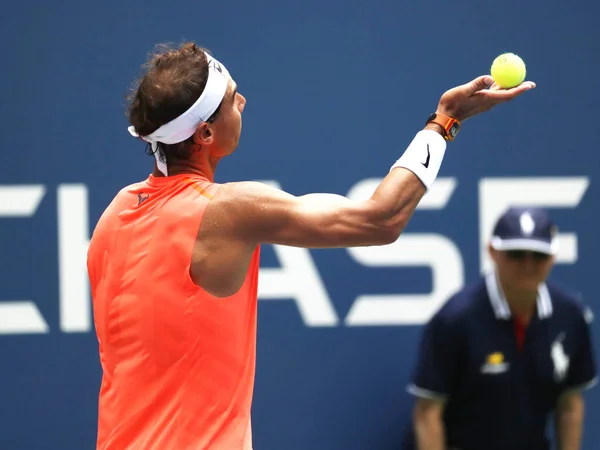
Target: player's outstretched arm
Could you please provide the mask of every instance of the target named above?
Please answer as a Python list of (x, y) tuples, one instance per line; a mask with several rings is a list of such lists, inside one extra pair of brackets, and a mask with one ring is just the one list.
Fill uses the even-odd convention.
[(345, 197), (332, 194), (313, 194), (297, 197), (260, 183), (237, 183), (231, 194), (237, 197), (231, 201), (230, 212), (239, 217), (243, 217), (241, 225), (236, 232), (243, 241), (254, 243), (269, 243), (303, 247), (341, 247), (384, 244), (395, 241), (406, 224), (425, 190), (424, 185), (413, 173), (405, 169), (399, 168), (389, 173), (385, 183), (381, 184), (371, 199), (364, 201), (352, 201)]
[[(402, 156), (383, 180), (370, 199), (363, 201), (353, 201), (341, 196), (326, 194), (313, 194), (296, 197), (260, 183), (234, 183), (223, 188), (216, 198), (225, 205), (223, 209), (230, 218), (240, 239), (249, 243), (269, 243), (303, 247), (343, 247), (387, 244), (396, 240), (408, 222), (420, 200), (437, 175), (446, 149), (446, 142), (441, 135), (443, 131), (441, 126), (429, 123), (425, 129), (418, 133)], [(530, 82), (525, 82), (515, 88), (507, 90), (497, 88), (490, 76), (481, 76), (468, 83), (448, 90), (441, 98), (436, 112), (463, 121), (496, 105), (510, 100), (536, 86)]]

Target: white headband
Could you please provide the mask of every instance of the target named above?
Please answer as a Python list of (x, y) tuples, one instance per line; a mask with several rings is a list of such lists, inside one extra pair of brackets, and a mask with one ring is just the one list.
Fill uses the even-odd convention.
[(161, 161), (162, 152), (158, 148), (158, 143), (173, 144), (184, 141), (193, 135), (200, 123), (207, 121), (220, 105), (225, 95), (230, 77), (229, 73), (223, 65), (205, 52), (208, 60), (208, 78), (202, 94), (190, 108), (178, 117), (160, 127), (148, 136), (139, 136), (133, 126), (128, 127), (129, 132), (133, 137), (138, 137), (151, 144), (158, 168), (166, 177), (168, 174), (166, 162)]

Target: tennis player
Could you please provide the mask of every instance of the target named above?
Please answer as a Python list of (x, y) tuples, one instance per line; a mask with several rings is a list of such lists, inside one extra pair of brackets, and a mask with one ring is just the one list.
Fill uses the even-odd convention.
[(397, 239), (426, 191), (436, 179), (448, 142), (454, 139), (463, 120), (513, 99), (536, 85), (528, 81), (511, 90), (498, 90), (489, 76), (482, 76), (443, 94), (434, 114), (424, 120), (424, 128), (416, 134), (370, 199), (356, 202), (337, 195), (315, 194), (297, 197), (257, 182), (214, 183), (214, 174), (220, 160), (236, 151), (241, 132), (242, 115), (246, 102), (225, 66), (192, 42), (175, 49), (164, 51), (152, 57), (133, 95), (128, 113), (131, 134), (146, 142), (155, 159), (154, 169), (147, 179), (123, 188), (103, 213), (93, 233), (87, 258), (103, 378), (100, 391), (97, 448), (102, 450), (173, 449), (248, 450), (252, 448), (250, 415), (255, 371), (257, 294), (260, 243), (307, 247), (341, 247), (389, 244)]

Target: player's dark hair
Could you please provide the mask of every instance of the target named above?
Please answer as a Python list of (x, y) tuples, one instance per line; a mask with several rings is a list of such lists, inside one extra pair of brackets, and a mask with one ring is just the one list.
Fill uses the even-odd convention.
[[(208, 63), (204, 49), (190, 42), (181, 45), (178, 49), (174, 49), (165, 44), (158, 45), (156, 51), (143, 66), (146, 70), (145, 74), (135, 82), (129, 101), (127, 115), (130, 123), (141, 137), (148, 135), (188, 110), (201, 95), (207, 83), (208, 71)], [(175, 159), (188, 159), (193, 147), (193, 136), (182, 142), (170, 145), (159, 143), (159, 147), (166, 156), (167, 161)], [(208, 121), (212, 122), (219, 112), (220, 106)], [(151, 155), (152, 149), (148, 144), (147, 150)]]

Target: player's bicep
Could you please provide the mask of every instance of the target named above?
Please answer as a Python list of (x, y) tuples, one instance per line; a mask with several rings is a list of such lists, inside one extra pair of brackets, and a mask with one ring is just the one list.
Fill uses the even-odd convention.
[(321, 247), (354, 246), (389, 242), (390, 234), (384, 222), (378, 219), (369, 204), (370, 201), (360, 202), (354, 201), (342, 196), (330, 194), (311, 194), (298, 197), (259, 183), (244, 183), (237, 186), (238, 196), (234, 201), (237, 215), (243, 224), (238, 230), (246, 239), (258, 242), (305, 247)]

